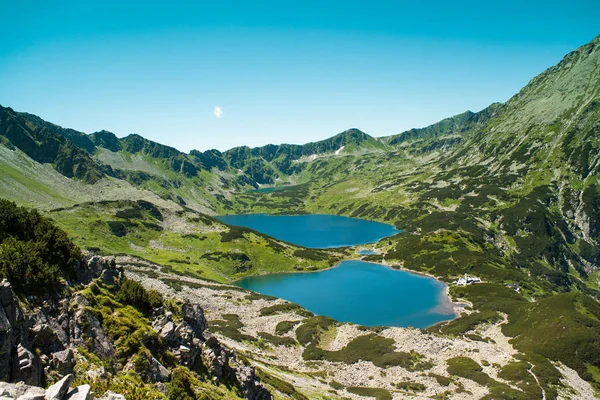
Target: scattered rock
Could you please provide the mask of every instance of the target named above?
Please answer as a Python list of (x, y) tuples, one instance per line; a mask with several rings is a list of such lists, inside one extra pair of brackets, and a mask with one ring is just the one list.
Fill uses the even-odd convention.
[(43, 393), (37, 393), (39, 394), (32, 393), (28, 393), (26, 394), (21, 396), (16, 399), (19, 400), (44, 400), (45, 398), (45, 394)]
[(101, 275), (100, 279), (104, 284), (109, 285), (115, 285), (118, 281), (120, 276), (119, 271), (115, 270), (104, 270)]
[(168, 321), (162, 328), (159, 333), (161, 339), (167, 343), (171, 343), (175, 341), (177, 337), (177, 335), (175, 329), (175, 325), (172, 321)]
[[(108, 391), (98, 400), (125, 400), (125, 396), (111, 392), (112, 391)], [(166, 387), (164, 384), (160, 383), (162, 385)], [(158, 383), (157, 386), (159, 385)]]
[(63, 378), (59, 381), (48, 388), (45, 395), (45, 400), (61, 400), (67, 392), (69, 387), (73, 380), (73, 375), (69, 374)]
[(86, 384), (84, 385), (78, 386), (78, 387), (70, 390), (67, 394), (64, 400), (90, 400), (92, 396), (91, 393), (91, 389), (90, 385)]
[(58, 352), (52, 354), (52, 360), (51, 365), (58, 370), (61, 375), (72, 373), (75, 365), (75, 359), (73, 351), (70, 349)]

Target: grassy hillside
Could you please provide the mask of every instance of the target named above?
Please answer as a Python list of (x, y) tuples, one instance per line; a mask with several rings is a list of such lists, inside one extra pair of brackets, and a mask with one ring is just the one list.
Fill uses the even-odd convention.
[(131, 254), (158, 263), (173, 272), (220, 282), (230, 282), (245, 276), (283, 271), (309, 271), (330, 267), (348, 255), (341, 250), (310, 250), (279, 241), (245, 228), (229, 227), (210, 217), (185, 208), (177, 210), (160, 209), (150, 202), (140, 200), (136, 201), (107, 201), (79, 204), (72, 207), (53, 210), (47, 214), (61, 227), (72, 234), (72, 240), (81, 247), (91, 251), (108, 254)]

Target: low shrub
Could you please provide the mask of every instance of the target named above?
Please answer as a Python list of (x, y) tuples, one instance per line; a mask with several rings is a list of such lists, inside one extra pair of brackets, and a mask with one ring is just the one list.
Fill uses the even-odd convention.
[(8, 279), (18, 295), (53, 293), (58, 289), (61, 276), (72, 280), (76, 275), (76, 268), (81, 257), (81, 250), (70, 241), (66, 233), (53, 224), (51, 220), (40, 215), (38, 211), (19, 207), (14, 203), (0, 198), (0, 279)]
[(347, 387), (346, 389), (349, 393), (356, 394), (360, 396), (374, 397), (377, 400), (392, 400), (392, 394), (387, 390), (379, 388), (361, 387)]

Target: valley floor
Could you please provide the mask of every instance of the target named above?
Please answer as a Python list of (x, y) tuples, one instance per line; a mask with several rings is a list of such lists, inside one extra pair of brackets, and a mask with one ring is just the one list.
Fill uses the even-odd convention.
[[(448, 372), (448, 360), (470, 358), (482, 366), (482, 372), (497, 383), (518, 391), (520, 382), (506, 378), (502, 371), (509, 366), (519, 362), (519, 354), (500, 329), (506, 318), (496, 323), (480, 325), (463, 337), (450, 337), (415, 328), (369, 328), (347, 323), (334, 323), (316, 331), (312, 344), (300, 337), (314, 321), (319, 319), (298, 306), (283, 300), (257, 294), (236, 287), (161, 272), (161, 266), (128, 256), (118, 258), (118, 263), (124, 266), (128, 277), (138, 280), (146, 287), (158, 290), (167, 297), (189, 300), (202, 306), (209, 321), (209, 329), (214, 331), (223, 343), (245, 357), (260, 371), (294, 386), (275, 387), (280, 394), (302, 399), (307, 397), (311, 399), (346, 398), (361, 399), (365, 396), (375, 396), (379, 399), (436, 398), (471, 399), (490, 395), (490, 387), (480, 381), (459, 377)], [(376, 340), (393, 339), (393, 351), (398, 354), (408, 354), (418, 361), (409, 365), (383, 364), (375, 358), (370, 361), (365, 360), (372, 356), (370, 349), (357, 347), (358, 339), (369, 335)], [(571, 369), (561, 364), (556, 364), (562, 375), (563, 387), (559, 388), (559, 398), (596, 398), (592, 385), (582, 379)], [(326, 354), (344, 354), (351, 357), (340, 361), (326, 360), (327, 356), (311, 358), (309, 350), (314, 349), (315, 340)], [(539, 385), (536, 389), (540, 399), (547, 397)], [(538, 377), (529, 369), (530, 376), (538, 383)], [(372, 345), (375, 349), (378, 344), (373, 341)]]

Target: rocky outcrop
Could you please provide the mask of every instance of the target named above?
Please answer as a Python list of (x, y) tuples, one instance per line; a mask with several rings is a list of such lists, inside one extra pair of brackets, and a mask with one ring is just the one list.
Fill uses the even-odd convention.
[(13, 357), (13, 371), (11, 379), (17, 382), (21, 381), (27, 384), (37, 386), (41, 385), (42, 381), (42, 367), (40, 358), (34, 354), (28, 349), (21, 344), (17, 344), (17, 353), (16, 357)]
[[(168, 387), (163, 383), (170, 381), (171, 373), (162, 363), (149, 352), (139, 354), (137, 362), (132, 356), (124, 366), (117, 359), (114, 345), (105, 331), (100, 316), (88, 299), (81, 292), (72, 294), (69, 281), (61, 291), (66, 294), (63, 299), (47, 298), (28, 298), (28, 311), (24, 312), (10, 284), (5, 281), (0, 284), (0, 381), (21, 382), (17, 384), (0, 383), (0, 398), (39, 400), (87, 400), (94, 397), (88, 384), (69, 389), (73, 379), (72, 374), (78, 360), (85, 358), (78, 349), (83, 348), (106, 362), (112, 360), (114, 369), (132, 370), (144, 377), (144, 381), (154, 383), (166, 396)], [(180, 364), (193, 369), (201, 363), (209, 367), (214, 379), (239, 388), (247, 399), (264, 400), (273, 398), (268, 391), (258, 383), (253, 368), (238, 361), (234, 353), (225, 347), (207, 330), (208, 324), (202, 308), (197, 304), (186, 302), (177, 306), (178, 313), (171, 304), (153, 311), (152, 327), (157, 334), (162, 351), (168, 351), (176, 357)], [(109, 287), (118, 287), (124, 275), (122, 269), (118, 268), (113, 258), (90, 255), (81, 262), (78, 271), (78, 283), (88, 285), (95, 280)], [(87, 371), (89, 381), (107, 379), (110, 375), (104, 367)], [(108, 400), (121, 400), (123, 396), (107, 392), (102, 398)], [(46, 390), (40, 388), (46, 380), (60, 379)]]
[[(23, 382), (14, 383), (0, 382), (0, 399), (7, 400), (17, 399), (18, 400), (88, 400), (93, 398), (90, 385), (83, 385), (73, 388), (69, 388), (73, 380), (73, 375), (67, 375), (46, 390), (40, 387), (28, 385)], [(115, 395), (111, 393), (114, 397), (102, 398), (108, 400), (124, 400), (124, 396)]]
[(40, 358), (30, 350), (32, 342), (30, 339), (28, 327), (32, 324), (31, 320), (26, 317), (12, 288), (9, 282), (3, 280), (0, 284), (0, 380), (9, 381), (22, 381), (29, 384), (36, 385), (40, 385), (42, 381), (42, 367)]

